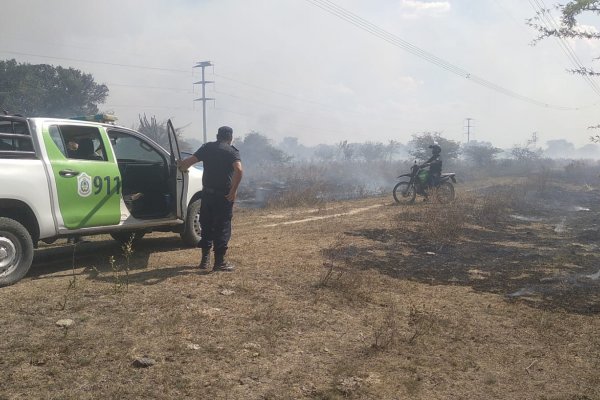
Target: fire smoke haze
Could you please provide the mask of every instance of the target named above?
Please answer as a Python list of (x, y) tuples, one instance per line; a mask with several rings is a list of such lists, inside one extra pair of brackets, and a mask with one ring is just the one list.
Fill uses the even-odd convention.
[[(484, 1), (460, 0), (379, 0), (375, 1), (339, 0), (335, 3), (394, 35), (454, 65), (506, 89), (547, 104), (579, 109), (568, 111), (534, 105), (475, 84), (360, 29), (305, 0), (189, 0), (153, 1), (3, 0), (3, 19), (0, 29), (0, 58), (26, 62), (70, 66), (88, 72), (110, 88), (110, 95), (102, 110), (113, 110), (122, 125), (132, 126), (141, 112), (163, 119), (173, 118), (177, 126), (186, 126), (185, 135), (196, 140), (202, 137), (201, 103), (191, 101), (201, 96), (198, 84), (193, 92), (192, 82), (200, 80), (199, 70), (192, 71), (193, 62), (209, 60), (216, 66), (207, 69), (206, 79), (217, 82), (207, 87), (207, 97), (216, 98), (216, 105), (208, 103), (208, 136), (212, 139), (219, 125), (232, 125), (237, 135), (256, 130), (278, 142), (285, 136), (297, 136), (303, 144), (397, 140), (406, 144), (414, 133), (437, 130), (450, 140), (465, 141), (465, 117), (473, 118), (472, 138), (506, 148), (523, 143), (536, 131), (541, 144), (551, 140), (565, 139), (579, 147), (589, 143), (589, 126), (599, 124), (600, 99), (582, 78), (565, 72), (573, 67), (554, 40), (544, 40), (536, 46), (529, 45), (537, 34), (524, 23), (535, 14), (529, 2), (520, 0)], [(593, 58), (600, 56), (600, 42), (571, 41), (571, 45), (585, 66), (594, 66)], [(594, 20), (584, 22), (594, 29)]]

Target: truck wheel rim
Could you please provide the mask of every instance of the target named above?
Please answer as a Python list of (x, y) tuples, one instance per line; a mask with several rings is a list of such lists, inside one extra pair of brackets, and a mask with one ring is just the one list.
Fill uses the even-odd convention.
[(18, 265), (20, 260), (20, 247), (19, 243), (14, 236), (4, 233), (0, 233), (0, 277), (11, 274)]

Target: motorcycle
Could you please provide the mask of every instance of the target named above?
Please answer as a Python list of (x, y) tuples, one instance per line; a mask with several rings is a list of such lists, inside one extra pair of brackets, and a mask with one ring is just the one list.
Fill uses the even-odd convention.
[(397, 204), (413, 204), (417, 195), (424, 196), (427, 198), (432, 197), (436, 201), (442, 204), (446, 204), (453, 201), (455, 197), (454, 187), (452, 183), (456, 183), (455, 173), (442, 173), (438, 183), (434, 185), (428, 184), (429, 176), (429, 171), (425, 168), (415, 163), (411, 168), (410, 174), (404, 174), (397, 177), (398, 179), (407, 178), (410, 180), (398, 182), (394, 187), (393, 192), (393, 196)]

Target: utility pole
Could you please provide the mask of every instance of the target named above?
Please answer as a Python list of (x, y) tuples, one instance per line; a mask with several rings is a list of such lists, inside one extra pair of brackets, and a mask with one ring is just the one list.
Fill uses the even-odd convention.
[(469, 143), (470, 139), (470, 135), (471, 127), (472, 127), (470, 123), (473, 119), (471, 118), (466, 118), (467, 124), (466, 129), (467, 127), (467, 143)]
[(202, 101), (203, 119), (203, 143), (207, 143), (206, 120), (206, 100), (214, 100), (214, 98), (206, 98), (205, 91), (205, 85), (208, 83), (212, 83), (215, 81), (205, 81), (205, 68), (214, 65), (209, 61), (203, 61), (201, 62), (197, 62), (192, 68), (201, 68), (201, 81), (194, 82), (194, 84), (202, 84), (202, 97), (194, 100), (195, 101)]

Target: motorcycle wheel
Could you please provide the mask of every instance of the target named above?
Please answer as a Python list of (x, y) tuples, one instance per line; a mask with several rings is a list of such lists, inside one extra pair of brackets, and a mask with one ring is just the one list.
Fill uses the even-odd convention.
[(446, 204), (454, 201), (455, 197), (455, 193), (453, 185), (449, 182), (442, 182), (436, 190), (436, 197), (438, 202), (442, 204)]
[(400, 182), (395, 185), (393, 192), (393, 196), (396, 203), (401, 204), (411, 204), (415, 202), (416, 193), (414, 185), (410, 185), (409, 182)]

